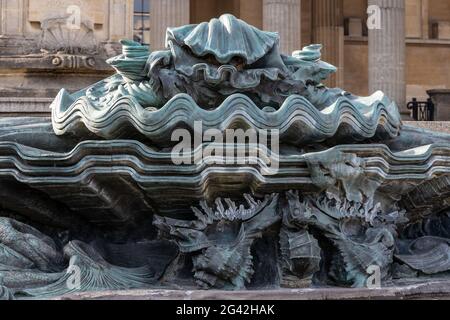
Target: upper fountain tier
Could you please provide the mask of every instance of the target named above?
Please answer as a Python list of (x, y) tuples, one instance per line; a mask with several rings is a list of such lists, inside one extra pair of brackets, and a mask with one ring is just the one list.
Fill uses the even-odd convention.
[(228, 14), (209, 22), (168, 29), (166, 42), (167, 50), (150, 52), (148, 47), (131, 41), (122, 41), (123, 54), (107, 61), (118, 73), (81, 91), (71, 95), (62, 90), (52, 105), (53, 109), (52, 116), (54, 131), (59, 135), (67, 133), (83, 134), (83, 127), (107, 139), (134, 136), (136, 130), (156, 142), (164, 142), (170, 136), (170, 132), (180, 126), (193, 127), (193, 121), (204, 120), (204, 131), (213, 128), (221, 130), (244, 123), (244, 127), (259, 129), (278, 129), (294, 143), (320, 142), (338, 136), (355, 140), (361, 140), (381, 135), (390, 138), (398, 135), (401, 123), (397, 106), (379, 91), (369, 98), (357, 97), (339, 89), (327, 89), (321, 82), (336, 71), (335, 67), (320, 60), (321, 45), (311, 45), (288, 56), (279, 53), (279, 37), (277, 33), (262, 31)]

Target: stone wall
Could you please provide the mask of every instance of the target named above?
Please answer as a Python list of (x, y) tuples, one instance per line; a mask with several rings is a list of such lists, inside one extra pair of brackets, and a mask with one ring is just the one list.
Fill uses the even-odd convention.
[(424, 129), (430, 130), (438, 132), (446, 133), (450, 134), (450, 122), (438, 122), (440, 121), (433, 122), (420, 122), (410, 121), (406, 121), (405, 120), (404, 125), (409, 125)]

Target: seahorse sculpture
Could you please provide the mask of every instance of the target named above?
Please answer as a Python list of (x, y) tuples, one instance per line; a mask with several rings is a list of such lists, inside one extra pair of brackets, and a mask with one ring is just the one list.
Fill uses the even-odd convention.
[[(214, 287), (215, 288), (244, 289), (246, 284), (250, 282), (253, 271), (253, 258), (250, 250), (255, 240), (281, 220), (277, 207), (278, 203), (278, 195), (267, 196), (262, 200), (256, 200), (249, 195), (244, 195), (248, 206), (238, 205), (230, 199), (216, 199), (214, 209), (208, 206), (205, 202), (200, 203), (202, 210), (194, 207), (193, 210), (198, 220), (188, 222), (155, 216), (155, 225), (175, 238), (182, 252), (193, 254), (194, 277), (199, 285), (206, 288)], [(224, 206), (224, 201), (228, 207)]]
[(382, 279), (386, 279), (389, 275), (389, 269), (393, 261), (396, 234), (395, 225), (402, 217), (402, 213), (394, 212), (387, 214), (383, 213), (379, 205), (373, 205), (352, 202), (345, 199), (341, 202), (323, 195), (318, 198), (309, 196), (300, 197), (299, 192), (286, 192), (287, 201), (283, 213), (283, 220), (286, 225), (308, 230), (314, 236), (318, 238), (320, 245), (328, 251), (328, 256), (323, 258), (321, 271), (325, 277), (324, 282), (331, 284), (350, 285), (354, 287), (360, 287), (365, 286), (368, 275), (367, 269), (372, 266), (376, 266), (380, 268)]

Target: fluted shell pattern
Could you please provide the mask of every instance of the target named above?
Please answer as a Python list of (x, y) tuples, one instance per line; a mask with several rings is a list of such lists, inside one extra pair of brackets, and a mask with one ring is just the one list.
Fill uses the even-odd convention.
[(191, 25), (175, 28), (169, 28), (167, 32), (166, 43), (168, 47), (170, 41), (175, 41), (178, 45), (189, 47), (196, 56), (202, 57), (211, 53), (220, 63), (226, 64), (236, 57), (242, 58), (247, 64), (251, 64), (257, 61), (268, 53), (279, 41), (278, 33), (262, 31), (229, 14), (225, 14), (218, 19), (214, 18), (210, 22), (206, 22), (196, 25)]
[[(89, 244), (76, 240), (70, 242), (65, 246), (64, 251), (67, 258), (70, 257), (70, 265), (66, 272), (62, 272), (59, 280), (44, 287), (39, 287), (26, 290), (20, 290), (20, 293), (33, 297), (46, 298), (56, 296), (60, 296), (81, 291), (99, 291), (107, 289), (113, 290), (145, 288), (154, 283), (174, 257), (174, 248), (171, 246), (165, 246), (165, 250), (160, 256), (164, 258), (155, 257), (157, 262), (155, 270), (151, 265), (152, 255), (148, 256), (148, 262), (139, 267), (122, 267), (114, 265), (107, 261), (103, 255), (105, 253), (100, 251), (95, 247)], [(72, 287), (68, 286), (67, 284), (73, 271), (72, 266), (77, 266), (80, 273), (80, 288)], [(139, 251), (136, 245), (127, 245), (117, 246), (116, 244), (115, 249), (119, 248), (119, 254), (126, 255), (125, 250), (134, 250)], [(148, 243), (142, 243), (141, 246), (146, 246)]]
[(396, 255), (396, 258), (403, 262), (415, 270), (417, 270), (430, 275), (438, 273), (445, 272), (450, 270), (450, 259), (449, 252), (450, 240), (445, 238), (425, 236), (412, 241), (407, 248), (406, 251)]
[(170, 143), (173, 130), (187, 125), (193, 127), (195, 121), (202, 121), (203, 130), (217, 129), (223, 132), (237, 124), (257, 130), (279, 130), (280, 140), (299, 145), (308, 143), (321, 142), (334, 137), (348, 139), (348, 142), (359, 141), (376, 136), (391, 138), (398, 136), (401, 128), (401, 121), (396, 105), (379, 92), (367, 98), (351, 99), (344, 96), (328, 107), (321, 111), (314, 107), (306, 98), (296, 95), (290, 96), (278, 111), (269, 111), (255, 105), (251, 99), (241, 94), (235, 94), (226, 99), (218, 108), (209, 111), (202, 108), (188, 95), (180, 94), (171, 99), (167, 104), (157, 111), (144, 109), (133, 97), (127, 96), (119, 99), (106, 108), (96, 108), (87, 98), (81, 98), (67, 106), (74, 99), (63, 89), (52, 104), (52, 120), (54, 131), (58, 136), (70, 133), (81, 135), (85, 132), (84, 128), (106, 139), (122, 138), (140, 133), (155, 143), (164, 144)]

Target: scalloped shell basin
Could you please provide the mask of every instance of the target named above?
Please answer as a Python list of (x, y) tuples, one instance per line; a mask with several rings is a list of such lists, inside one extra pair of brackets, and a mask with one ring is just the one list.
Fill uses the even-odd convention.
[[(172, 132), (178, 128), (193, 127), (195, 121), (202, 121), (202, 130), (217, 129), (224, 131), (232, 127), (251, 128), (257, 130), (279, 130), (281, 142), (299, 145), (322, 142), (332, 138), (342, 139), (347, 142), (361, 141), (376, 136), (380, 138), (393, 138), (398, 136), (401, 126), (400, 116), (397, 106), (379, 91), (369, 97), (361, 98), (343, 94), (327, 107), (320, 110), (304, 97), (296, 95), (289, 96), (277, 111), (255, 105), (251, 99), (242, 94), (231, 95), (216, 109), (208, 111), (200, 106), (189, 96), (185, 94), (176, 95), (157, 111), (146, 109), (131, 95), (122, 96), (103, 106), (96, 105), (83, 96), (83, 91), (71, 95), (63, 89), (58, 95), (52, 105), (52, 121), (54, 132), (58, 135), (70, 133), (82, 136), (88, 130), (103, 138), (110, 139), (135, 137), (137, 132), (160, 146), (170, 145)], [(166, 47), (174, 42), (181, 47), (188, 47), (196, 57), (211, 55), (221, 64), (226, 64), (239, 57), (247, 64), (253, 64), (278, 47), (279, 35), (273, 32), (262, 31), (231, 15), (226, 14), (209, 22), (167, 29)], [(147, 47), (133, 47), (129, 48), (125, 47), (124, 54), (109, 61), (117, 68), (116, 63), (122, 65), (127, 56), (142, 57), (142, 59), (133, 60), (120, 71), (135, 80), (140, 78), (148, 51)], [(320, 57), (317, 44), (304, 52), (309, 60)]]
[(202, 121), (202, 130), (214, 129), (225, 130), (236, 126), (258, 130), (279, 130), (280, 140), (298, 145), (325, 141), (331, 138), (346, 139), (347, 142), (360, 141), (377, 136), (391, 138), (398, 136), (401, 128), (401, 121), (397, 106), (379, 91), (370, 97), (351, 99), (344, 96), (328, 107), (320, 111), (302, 96), (294, 95), (288, 98), (278, 111), (272, 111), (256, 106), (249, 98), (241, 94), (231, 95), (215, 110), (206, 110), (197, 105), (191, 97), (185, 94), (175, 96), (159, 110), (154, 111), (143, 108), (132, 96), (122, 97), (106, 108), (98, 108), (83, 96), (77, 100), (63, 89), (52, 104), (52, 125), (57, 136), (70, 133), (82, 136), (86, 129), (105, 139), (127, 138), (139, 133), (160, 145), (165, 145), (170, 142), (173, 129), (189, 127), (193, 128), (195, 121)]

